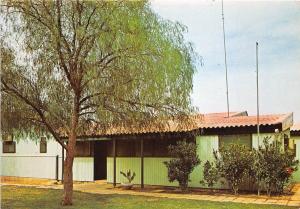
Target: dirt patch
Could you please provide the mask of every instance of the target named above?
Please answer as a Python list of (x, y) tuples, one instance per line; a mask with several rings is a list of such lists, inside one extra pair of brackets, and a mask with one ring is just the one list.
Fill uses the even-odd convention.
[(4, 176), (0, 176), (0, 179), (1, 183), (12, 184), (16, 184), (33, 185), (51, 185), (58, 184), (60, 183), (55, 180), (48, 179), (30, 178), (22, 177)]

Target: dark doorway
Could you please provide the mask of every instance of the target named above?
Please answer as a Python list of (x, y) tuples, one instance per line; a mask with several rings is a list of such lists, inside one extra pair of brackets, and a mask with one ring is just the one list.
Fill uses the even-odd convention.
[(107, 160), (106, 162), (107, 154), (107, 142), (109, 141), (94, 141), (94, 180), (102, 180), (107, 178)]

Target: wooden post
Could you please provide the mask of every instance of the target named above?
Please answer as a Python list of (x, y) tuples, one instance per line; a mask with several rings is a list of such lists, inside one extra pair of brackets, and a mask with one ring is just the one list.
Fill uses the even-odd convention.
[(113, 142), (113, 186), (116, 187), (116, 140), (114, 137)]
[(63, 176), (64, 172), (64, 149), (62, 146), (62, 158), (61, 165), (62, 167), (61, 180), (63, 184), (64, 174)]
[(141, 150), (140, 156), (141, 154), (141, 187), (143, 190), (144, 186), (144, 155), (143, 151), (144, 147), (143, 149), (144, 144), (143, 141), (144, 141), (142, 137), (141, 141), (141, 145), (140, 150), (141, 148), (140, 152)]
[(58, 183), (59, 177), (58, 173), (60, 172), (58, 172), (59, 168), (59, 155), (56, 155), (56, 180)]

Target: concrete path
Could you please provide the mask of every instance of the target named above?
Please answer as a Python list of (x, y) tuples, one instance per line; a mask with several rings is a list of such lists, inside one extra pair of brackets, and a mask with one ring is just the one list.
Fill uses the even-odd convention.
[[(264, 195), (259, 196), (252, 194), (244, 194), (235, 196), (235, 195), (220, 193), (208, 194), (208, 193), (193, 191), (187, 194), (180, 193), (173, 189), (167, 189), (160, 187), (147, 187), (142, 190), (138, 187), (136, 187), (132, 190), (124, 190), (119, 186), (115, 188), (110, 184), (108, 184), (104, 181), (99, 181), (91, 183), (74, 183), (74, 190), (88, 193), (97, 194), (117, 194), (138, 195), (155, 197), (172, 198), (180, 199), (203, 200), (226, 202), (248, 203), (259, 204), (271, 204), (293, 206), (300, 206), (300, 184), (295, 185), (292, 190), (292, 195), (277, 196), (273, 196), (269, 197)], [(2, 181), (2, 185), (32, 186), (39, 188), (44, 188), (63, 189), (62, 185), (36, 184), (21, 184), (18, 182), (15, 183)]]
[(253, 194), (254, 195), (237, 195), (237, 196), (229, 194), (199, 194), (199, 192), (192, 192), (187, 194), (177, 193), (172, 190), (167, 190), (159, 188), (147, 188), (147, 187), (143, 190), (136, 188), (132, 190), (125, 190), (119, 187), (113, 189), (112, 185), (106, 183), (96, 182), (98, 183), (80, 184), (75, 184), (74, 187), (75, 190), (83, 192), (101, 194), (123, 194), (138, 195), (156, 197), (172, 198), (181, 199), (204, 200), (226, 202), (251, 203), (256, 204), (271, 204), (293, 206), (300, 206), (300, 184), (295, 185), (292, 190), (293, 195), (279, 196), (273, 196), (269, 197), (265, 195), (258, 196)]

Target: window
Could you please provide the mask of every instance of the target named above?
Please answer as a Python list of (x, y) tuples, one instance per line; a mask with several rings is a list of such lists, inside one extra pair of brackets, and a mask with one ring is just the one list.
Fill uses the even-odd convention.
[(153, 156), (158, 157), (170, 157), (169, 152), (168, 154), (168, 149), (169, 145), (176, 145), (176, 142), (179, 140), (173, 139), (161, 139), (159, 138), (154, 140), (154, 145)]
[(46, 137), (41, 137), (40, 144), (40, 153), (47, 153), (47, 144)]
[(251, 148), (252, 146), (252, 135), (250, 134), (239, 134), (235, 135), (219, 135), (219, 147), (226, 146), (230, 144), (238, 144), (245, 145), (247, 147)]
[(15, 153), (16, 151), (16, 144), (14, 140), (13, 142), (13, 135), (11, 134), (7, 134), (9, 135), (3, 135), (3, 153)]
[(143, 151), (144, 157), (151, 157), (153, 156), (154, 148), (154, 140), (152, 139), (144, 139), (143, 144)]
[(116, 156), (121, 157), (136, 157), (140, 156), (140, 142), (139, 140), (129, 139), (121, 139), (116, 141)]
[(76, 149), (75, 156), (78, 157), (89, 157), (93, 155), (91, 147), (91, 143), (88, 141), (77, 141), (76, 144)]
[(289, 147), (289, 139), (288, 135), (284, 134), (284, 147), (286, 151)]
[(4, 141), (3, 144), (3, 153), (15, 153), (16, 151), (16, 145), (15, 141)]
[[(175, 145), (178, 140), (181, 140), (178, 138), (160, 138), (160, 137), (156, 139), (144, 139), (143, 142), (143, 151), (144, 157), (170, 157), (168, 151), (168, 146), (172, 144), (173, 145)], [(119, 157), (140, 157), (141, 148), (140, 139), (118, 139), (120, 140), (116, 140), (116, 156)], [(113, 155), (113, 144), (111, 140), (108, 144), (108, 156), (112, 157)], [(189, 138), (188, 137), (187, 142), (195, 142), (195, 138)]]

